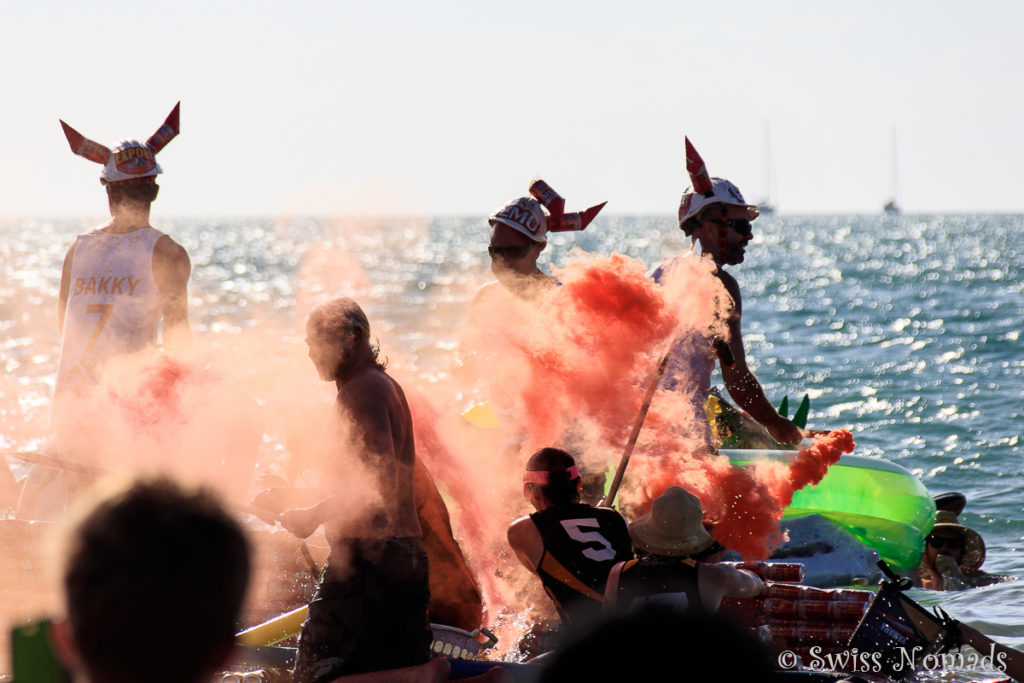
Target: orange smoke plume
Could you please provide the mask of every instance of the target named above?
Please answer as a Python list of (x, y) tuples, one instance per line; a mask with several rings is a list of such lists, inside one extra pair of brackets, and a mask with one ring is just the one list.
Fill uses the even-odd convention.
[(642, 262), (617, 254), (607, 257), (595, 257), (573, 262), (558, 274), (562, 285), (546, 303), (546, 324), (525, 340), (520, 350), (529, 363), (529, 380), (522, 389), (532, 442), (546, 445), (554, 441), (576, 416), (587, 416), (601, 427), (605, 438), (619, 442), (634, 418), (639, 405), (642, 388), (634, 386), (652, 364), (651, 356), (662, 354), (676, 326), (676, 318), (661, 289), (646, 277)]
[(714, 524), (714, 536), (725, 546), (740, 553), (747, 560), (766, 559), (780, 539), (778, 523), (785, 509), (792, 501), (794, 493), (806, 486), (817, 484), (831, 465), (838, 461), (842, 454), (853, 451), (854, 443), (850, 431), (839, 429), (816, 439), (812, 445), (799, 451), (791, 463), (768, 462), (747, 468), (733, 466), (729, 458), (721, 455), (701, 455), (679, 449), (681, 445), (663, 437), (660, 443), (650, 445), (644, 457), (639, 458), (631, 475), (640, 482), (627, 500), (639, 515), (649, 509), (651, 501), (669, 486), (678, 485), (688, 489), (700, 498), (706, 518)]

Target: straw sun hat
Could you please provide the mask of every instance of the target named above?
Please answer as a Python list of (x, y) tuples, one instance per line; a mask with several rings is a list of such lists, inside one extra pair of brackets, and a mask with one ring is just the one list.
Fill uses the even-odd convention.
[(936, 522), (932, 529), (932, 533), (939, 531), (953, 531), (960, 535), (963, 540), (963, 548), (959, 565), (962, 571), (966, 574), (978, 571), (985, 560), (986, 550), (985, 544), (981, 536), (975, 531), (958, 523), (956, 514), (949, 511), (939, 510), (936, 515)]
[(702, 519), (702, 510), (700, 502), (693, 494), (678, 486), (673, 486), (666, 489), (658, 498), (653, 501), (650, 513), (642, 516), (629, 525), (629, 532), (635, 546), (645, 552), (658, 555), (677, 557), (684, 557), (698, 553), (712, 545), (715, 541), (703, 526)]

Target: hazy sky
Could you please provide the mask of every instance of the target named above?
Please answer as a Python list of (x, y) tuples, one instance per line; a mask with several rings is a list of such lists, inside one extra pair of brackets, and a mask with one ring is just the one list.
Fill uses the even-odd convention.
[(0, 215), (102, 215), (106, 209), (96, 165), (71, 154), (57, 120), (61, 117), (89, 138), (111, 145), (124, 137), (148, 137), (180, 98), (183, 133), (158, 156), (164, 169), (157, 215), (360, 213), (484, 214), (525, 189), (538, 174), (566, 197), (570, 210), (609, 200), (606, 213), (672, 213), (685, 183), (682, 136), (690, 135), (714, 175), (729, 177), (755, 202), (768, 192), (769, 139), (779, 208), (785, 212), (877, 212), (893, 190), (893, 139), (897, 149), (900, 202), (906, 212), (1022, 211), (1024, 2), (1012, 0), (829, 3), (746, 0), (727, 2), (459, 2), (237, 1), (180, 0), (163, 4), (123, 0), (96, 3), (0, 0)]

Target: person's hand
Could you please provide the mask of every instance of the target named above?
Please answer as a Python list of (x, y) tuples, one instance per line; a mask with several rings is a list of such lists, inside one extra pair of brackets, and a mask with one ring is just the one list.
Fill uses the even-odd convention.
[(960, 571), (960, 569), (953, 557), (945, 553), (941, 553), (936, 556), (934, 562), (936, 569), (941, 573), (945, 574), (952, 573), (956, 573)]
[(320, 520), (315, 508), (308, 508), (304, 509), (289, 509), (281, 513), (279, 520), (282, 526), (288, 531), (300, 539), (304, 539), (313, 534), (320, 525)]
[(274, 487), (262, 490), (253, 497), (250, 504), (253, 507), (260, 508), (273, 513), (280, 513), (288, 507), (288, 494), (291, 489), (284, 487)]
[(969, 583), (962, 570), (952, 556), (943, 553), (936, 556), (934, 562), (935, 568), (943, 576), (943, 590), (962, 590), (969, 587)]
[[(251, 501), (248, 511), (266, 523), (273, 525), (279, 521), (279, 512), (288, 507), (286, 503), (286, 497), (289, 489), (285, 488), (268, 488), (258, 493)], [(261, 514), (261, 510), (266, 511), (266, 514)]]

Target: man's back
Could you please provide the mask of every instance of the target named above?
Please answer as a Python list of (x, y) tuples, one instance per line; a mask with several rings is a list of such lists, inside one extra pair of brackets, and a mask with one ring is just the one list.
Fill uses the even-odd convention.
[[(414, 489), (415, 444), (411, 414), (403, 391), (397, 382), (374, 364), (368, 364), (357, 371), (340, 386), (337, 397), (338, 411), (338, 430), (333, 436), (341, 441), (321, 449), (324, 469), (330, 476), (343, 480), (352, 476), (349, 458), (355, 458), (365, 467), (379, 500), (371, 517), (371, 524), (360, 529), (361, 535), (379, 537), (417, 537), (421, 535), (416, 513)], [(344, 520), (342, 536), (351, 536), (349, 520)], [(348, 450), (348, 457), (337, 458), (335, 448)]]
[(158, 326), (161, 315), (160, 297), (152, 266), (154, 245), (164, 234), (150, 227), (145, 227), (126, 234), (115, 234), (102, 230), (95, 230), (79, 236), (75, 243), (63, 320), (61, 352), (57, 383), (61, 387), (89, 380), (102, 363), (117, 355), (135, 352), (156, 343)]

